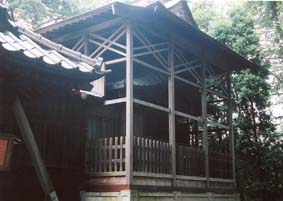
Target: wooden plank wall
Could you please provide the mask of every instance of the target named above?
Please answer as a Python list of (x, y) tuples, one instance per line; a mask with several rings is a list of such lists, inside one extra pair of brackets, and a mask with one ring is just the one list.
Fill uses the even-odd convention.
[[(84, 164), (84, 154), (85, 132), (86, 132), (83, 115), (83, 107), (80, 101), (74, 97), (61, 96), (63, 97), (46, 97), (41, 99), (37, 99), (31, 102), (23, 102), (24, 107), (26, 112), (37, 143), (44, 161), (47, 167), (62, 168), (68, 168), (81, 169)], [(21, 163), (28, 165), (30, 164), (26, 151), (22, 151)], [(22, 149), (25, 149), (24, 145)]]

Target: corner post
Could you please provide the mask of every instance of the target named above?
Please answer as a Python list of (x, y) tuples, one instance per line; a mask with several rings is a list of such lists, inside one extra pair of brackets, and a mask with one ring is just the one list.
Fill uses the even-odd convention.
[(206, 81), (206, 66), (203, 62), (202, 67), (202, 82), (203, 80), (201, 93), (202, 105), (202, 112), (203, 130), (203, 146), (205, 154), (205, 176), (207, 180), (207, 189), (209, 186), (209, 163), (208, 144), (208, 137), (207, 118), (207, 100)]
[(235, 155), (234, 140), (234, 136), (233, 119), (233, 103), (232, 99), (231, 84), (231, 78), (229, 74), (227, 77), (227, 86), (229, 95), (228, 112), (228, 122), (229, 126), (230, 142), (230, 151), (232, 159), (232, 175), (234, 182), (234, 189), (236, 189), (236, 176), (235, 159)]
[(175, 129), (175, 89), (174, 62), (174, 44), (172, 40), (171, 39), (169, 43), (168, 58), (168, 65), (170, 74), (168, 78), (168, 96), (169, 116), (169, 143), (171, 147), (172, 152), (171, 153), (171, 170), (173, 181), (173, 186), (177, 185), (176, 184), (176, 148)]
[(126, 158), (125, 162), (126, 180), (126, 184), (130, 186), (132, 181), (133, 173), (133, 26), (132, 22), (128, 21), (126, 28)]

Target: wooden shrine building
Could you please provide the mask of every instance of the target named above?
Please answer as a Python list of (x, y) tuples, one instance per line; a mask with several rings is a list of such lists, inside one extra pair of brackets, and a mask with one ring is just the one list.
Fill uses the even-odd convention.
[(0, 6), (0, 197), (0, 201), (35, 200), (47, 200), (51, 196), (56, 200), (56, 191), (60, 200), (80, 200), (79, 193), (84, 175), (84, 158), (85, 152), (84, 148), (85, 138), (85, 108), (83, 99), (77, 95), (82, 90), (88, 91), (93, 88), (93, 81), (100, 80), (105, 72), (101, 71), (101, 60), (91, 59), (79, 53), (52, 42), (39, 35), (22, 28), (10, 20), (6, 9)]
[(17, 193), (29, 200), (38, 200), (42, 194), (31, 195), (27, 183), (38, 190), (37, 179), (40, 175), (36, 176), (32, 167), (41, 163), (35, 162), (21, 126), (20, 108), (26, 112), (26, 119), (29, 123), (44, 166), (50, 176), (50, 184), (54, 184), (49, 193), (55, 190), (60, 200), (76, 201), (117, 200), (129, 201), (134, 200), (212, 200), (239, 200), (235, 183), (235, 161), (230, 77), (232, 73), (238, 72), (245, 68), (255, 68), (252, 63), (221, 44), (198, 29), (186, 4), (181, 0), (167, 7), (158, 2), (144, 7), (113, 3), (40, 29), (36, 33), (26, 30), (7, 20), (0, 23), (1, 61), (1, 109), (8, 114), (0, 118), (1, 133), (7, 133), (14, 138), (14, 151), (11, 155), (11, 167), (9, 172), (0, 172), (0, 191), (6, 186), (14, 187), (13, 196), (7, 196), (3, 201), (16, 199)]

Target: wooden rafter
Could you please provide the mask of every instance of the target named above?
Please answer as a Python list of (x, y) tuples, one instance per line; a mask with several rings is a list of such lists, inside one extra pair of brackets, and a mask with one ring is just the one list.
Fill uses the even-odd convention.
[[(211, 75), (212, 75), (214, 79), (216, 79), (215, 85), (214, 83), (212, 86), (217, 87), (218, 87), (219, 90), (223, 92), (223, 95), (227, 97), (228, 95), (227, 88), (224, 87), (221, 83), (223, 83), (223, 81), (227, 81), (226, 77), (225, 75), (227, 74), (221, 75), (217, 75), (211, 66), (208, 66), (207, 68), (207, 72)], [(214, 90), (210, 89), (210, 91), (214, 91), (217, 92)], [(211, 87), (209, 84), (208, 88)], [(224, 78), (222, 81), (223, 76)], [(220, 83), (218, 83), (219, 81)], [(217, 93), (219, 93), (218, 91)]]
[(149, 48), (153, 48), (151, 47), (156, 48), (158, 48), (160, 46), (168, 46), (168, 43), (167, 42), (164, 42), (160, 43), (152, 44), (148, 45), (144, 45), (136, 47), (133, 48), (134, 51), (143, 50), (147, 50)]
[(162, 48), (164, 49), (159, 49), (152, 51), (148, 51), (140, 53), (136, 53), (135, 52), (134, 57), (139, 57), (149, 55), (163, 52), (167, 52), (168, 50), (168, 48)]
[(134, 62), (138, 63), (142, 65), (158, 72), (162, 73), (166, 75), (169, 75), (169, 72), (160, 68), (157, 67), (141, 60), (136, 58), (134, 58)]
[[(121, 50), (114, 47), (112, 46), (119, 43), (116, 42), (126, 33), (125, 26), (124, 24), (118, 28), (115, 32), (110, 35), (107, 39), (103, 40), (103, 42), (98, 42), (97, 40), (89, 39), (89, 42), (94, 44), (98, 46), (98, 48), (90, 54), (90, 57), (97, 58), (101, 56), (105, 51), (109, 50), (123, 56), (126, 56), (126, 53), (121, 51)], [(95, 36), (93, 35), (89, 34), (91, 35), (89, 36)]]
[(76, 43), (72, 48), (72, 50), (77, 51), (81, 51), (79, 50), (83, 47), (84, 43), (83, 44), (84, 40), (84, 36), (82, 36)]
[(168, 41), (169, 38), (168, 38), (161, 34), (157, 32), (152, 30), (153, 29), (150, 29), (144, 25), (140, 24), (135, 26), (137, 27), (135, 28), (140, 28), (138, 29), (146, 32), (159, 39), (163, 41)]
[(196, 83), (183, 78), (176, 75), (175, 78), (180, 81), (182, 81), (182, 82), (190, 85), (198, 88), (202, 88), (200, 87), (202, 86)]
[(197, 82), (201, 83), (202, 81), (200, 75), (196, 72), (194, 70), (187, 59), (186, 58), (176, 47), (175, 55), (184, 65), (190, 73), (195, 79)]
[(148, 46), (146, 48), (149, 52), (153, 53), (152, 54), (155, 58), (161, 65), (164, 69), (167, 69), (168, 68), (168, 64), (166, 60), (159, 52), (155, 52), (156, 50), (157, 49), (153, 46), (149, 46), (151, 45), (151, 43), (147, 37), (137, 28), (135, 28), (135, 36), (144, 46)]
[(186, 63), (184, 63), (176, 64), (175, 67), (175, 71), (177, 70), (181, 70), (178, 68), (185, 67), (188, 65), (191, 65), (196, 63), (200, 63), (201, 62), (197, 59), (195, 59), (190, 61)]
[(126, 57), (121, 58), (112, 60), (110, 60), (106, 61), (105, 63), (106, 67), (107, 65), (111, 65), (119, 63), (124, 62), (126, 61)]
[(192, 66), (188, 69), (188, 68), (186, 65), (185, 68), (181, 69), (182, 70), (175, 71), (175, 74), (179, 74), (184, 72), (189, 71), (189, 69), (192, 70), (196, 69), (201, 67), (201, 64), (197, 64), (197, 65)]
[(94, 33), (96, 33), (103, 30), (108, 29), (114, 26), (116, 26), (122, 23), (123, 22), (122, 18), (117, 18), (97, 24), (89, 26), (89, 27), (76, 31), (69, 33), (61, 35), (60, 36), (55, 38), (54, 41), (61, 43), (76, 39), (80, 38), (81, 37), (86, 33), (96, 32)]

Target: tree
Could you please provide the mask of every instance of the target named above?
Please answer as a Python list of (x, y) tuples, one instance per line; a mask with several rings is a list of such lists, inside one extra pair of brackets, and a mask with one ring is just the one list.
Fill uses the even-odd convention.
[(271, 109), (274, 111), (276, 118), (274, 122), (277, 124), (277, 128), (283, 131), (283, 125), (282, 127), (283, 119), (283, 113), (277, 112), (283, 107), (283, 65), (282, 67), (283, 59), (283, 15), (282, 11), (283, 7), (283, 3), (280, 1), (268, 1), (264, 2), (260, 0), (259, 2), (249, 3), (249, 8), (248, 12), (253, 13), (254, 19), (257, 26), (257, 31), (261, 33), (261, 45), (265, 50), (265, 59), (269, 60), (271, 64), (270, 73), (270, 82), (272, 86), (272, 100), (273, 104)]
[[(205, 25), (208, 29), (203, 29), (220, 42), (224, 44), (240, 54), (250, 59), (259, 66), (257, 69), (248, 69), (232, 76), (234, 107), (234, 116), (238, 117), (234, 119), (236, 143), (236, 154), (237, 184), (243, 200), (276, 200), (283, 189), (283, 163), (282, 136), (280, 137), (275, 131), (271, 116), (268, 110), (269, 106), (270, 86), (267, 82), (267, 78), (269, 74), (269, 61), (263, 57), (264, 55), (259, 43), (259, 38), (255, 31), (254, 15), (250, 10), (250, 3), (239, 6), (232, 5), (225, 13), (218, 18), (196, 18), (196, 20), (204, 20), (199, 23)], [(200, 9), (205, 8), (205, 9), (198, 11), (199, 15), (205, 15), (209, 6), (205, 7), (198, 6)], [(193, 9), (192, 12), (197, 12)]]
[(193, 1), (190, 3), (190, 7), (193, 12), (193, 16), (194, 18), (198, 23), (197, 22), (199, 29), (207, 33), (212, 29), (213, 23), (213, 22), (218, 21), (217, 17), (219, 16), (216, 11), (218, 10), (213, 2), (214, 1), (209, 1), (202, 0), (198, 1)]
[(70, 17), (72, 15), (76, 13), (76, 8), (74, 4), (73, 0), (70, 1), (66, 0), (24, 0), (26, 1), (18, 0), (8, 0), (8, 5), (11, 12), (12, 17), (16, 20), (23, 20), (25, 24), (26, 24), (32, 28), (37, 28), (43, 23), (60, 18)]
[[(23, 24), (24, 23), (31, 28), (39, 28), (43, 24), (64, 19), (72, 16), (78, 14), (88, 11), (112, 2), (112, 0), (23, 0), (8, 0), (8, 5), (11, 11), (11, 14), (15, 20), (23, 20)], [(124, 2), (132, 2), (135, 0), (124, 0)]]
[[(236, 152), (238, 161), (237, 166), (237, 174), (239, 189), (246, 199), (263, 200), (269, 200), (276, 199), (277, 193), (283, 190), (283, 178), (279, 171), (283, 171), (282, 161), (283, 157), (282, 142), (275, 132), (275, 128), (271, 120), (271, 116), (267, 109), (269, 107), (270, 87), (267, 81), (268, 72), (269, 65), (268, 61), (264, 61), (259, 48), (259, 40), (254, 30), (254, 23), (251, 13), (246, 12), (244, 8), (235, 8), (230, 14), (229, 18), (230, 22), (223, 23), (219, 26), (214, 28), (213, 33), (214, 37), (219, 41), (228, 46), (240, 54), (250, 59), (259, 66), (257, 69), (248, 69), (243, 71), (239, 74), (233, 76), (233, 95), (236, 105), (234, 112), (238, 115), (235, 120), (236, 130)], [(276, 162), (273, 157), (282, 159)]]

